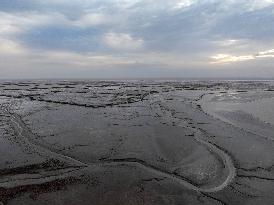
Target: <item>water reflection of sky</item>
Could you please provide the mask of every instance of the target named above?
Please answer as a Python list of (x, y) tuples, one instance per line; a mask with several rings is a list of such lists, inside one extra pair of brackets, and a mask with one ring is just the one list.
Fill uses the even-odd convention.
[(215, 113), (224, 111), (229, 112), (235, 112), (240, 111), (245, 113), (250, 114), (256, 118), (258, 118), (262, 121), (270, 123), (274, 125), (274, 93), (270, 92), (265, 92), (261, 92), (247, 93), (243, 93), (229, 92), (225, 94), (218, 94), (214, 97), (208, 102), (203, 105), (205, 110), (210, 113)]

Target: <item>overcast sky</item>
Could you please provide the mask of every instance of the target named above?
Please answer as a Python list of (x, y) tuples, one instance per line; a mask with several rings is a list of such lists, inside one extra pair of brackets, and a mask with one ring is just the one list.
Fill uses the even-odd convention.
[(274, 77), (274, 0), (0, 0), (0, 78), (79, 78), (176, 77)]

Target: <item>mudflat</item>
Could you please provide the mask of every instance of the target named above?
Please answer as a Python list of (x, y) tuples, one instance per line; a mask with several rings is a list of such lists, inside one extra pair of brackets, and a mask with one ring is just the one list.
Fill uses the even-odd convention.
[(104, 81), (40, 80), (25, 81), (0, 81), (0, 204), (21, 205), (41, 205), (45, 204), (64, 205), (92, 204), (97, 205), (171, 205), (175, 204), (194, 205), (206, 204), (211, 205), (251, 205), (255, 204), (274, 205), (274, 81), (182, 81), (178, 80), (168, 81), (160, 80)]

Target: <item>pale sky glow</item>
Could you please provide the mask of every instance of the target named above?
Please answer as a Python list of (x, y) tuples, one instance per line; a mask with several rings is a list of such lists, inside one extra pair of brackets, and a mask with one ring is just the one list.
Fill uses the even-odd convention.
[(242, 61), (251, 60), (255, 59), (255, 57), (251, 55), (239, 56), (235, 56), (224, 54), (218, 54), (218, 55), (211, 57), (217, 61), (211, 62), (214, 63), (226, 63), (235, 62)]
[(243, 61), (254, 60), (257, 58), (274, 58), (274, 49), (269, 49), (271, 50), (262, 51), (257, 54), (253, 55), (247, 55), (235, 56), (228, 54), (218, 54), (214, 56), (210, 57), (215, 60), (211, 63), (227, 63)]
[(0, 4), (0, 78), (59, 78), (65, 77), (73, 78), (152, 77), (274, 77), (274, 0), (171, 0), (167, 1), (137, 0), (44, 0), (2, 0)]

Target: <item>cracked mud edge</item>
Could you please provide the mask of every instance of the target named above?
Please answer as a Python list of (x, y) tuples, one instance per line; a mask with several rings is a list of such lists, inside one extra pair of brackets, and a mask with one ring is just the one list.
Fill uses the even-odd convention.
[(209, 198), (213, 200), (218, 202), (219, 203), (223, 205), (228, 205), (228, 204), (221, 200), (208, 194), (202, 193), (203, 196), (207, 198)]
[[(143, 169), (156, 174), (156, 175), (161, 176), (160, 180), (167, 179), (169, 179), (191, 190), (203, 193), (214, 193), (219, 191), (223, 189), (231, 183), (235, 176), (233, 172), (233, 175), (229, 175), (223, 183), (218, 186), (214, 187), (204, 188), (198, 186), (186, 178), (177, 174), (163, 170), (146, 162), (146, 161), (135, 158), (121, 158), (119, 159), (100, 159), (100, 161), (104, 164), (112, 165), (123, 164), (135, 164), (135, 165), (140, 167)], [(153, 178), (152, 180), (156, 180), (160, 178)]]
[(153, 92), (146, 93), (140, 96), (139, 99), (129, 98), (125, 101), (113, 103), (109, 103), (98, 105), (87, 104), (83, 104), (75, 102), (50, 100), (51, 99), (44, 99), (40, 97), (36, 97), (40, 94), (24, 95), (22, 95), (16, 96), (8, 94), (0, 94), (0, 96), (10, 98), (20, 99), (23, 98), (28, 99), (31, 101), (43, 102), (56, 104), (63, 105), (68, 105), (81, 107), (92, 108), (96, 109), (97, 108), (104, 108), (122, 105), (135, 103), (144, 100), (146, 96), (156, 93), (152, 91)]
[(270, 177), (265, 177), (256, 175), (242, 174), (237, 174), (237, 177), (243, 178), (254, 179), (259, 179), (263, 180), (274, 181), (274, 178)]

